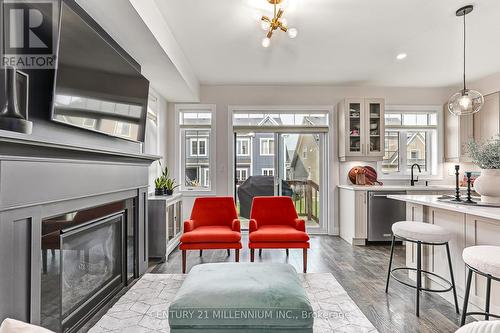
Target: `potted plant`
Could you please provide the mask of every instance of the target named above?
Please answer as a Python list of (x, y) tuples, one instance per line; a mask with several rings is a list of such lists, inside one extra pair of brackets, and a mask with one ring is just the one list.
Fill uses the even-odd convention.
[(474, 190), (481, 195), (481, 201), (487, 203), (500, 204), (500, 133), (496, 138), (482, 142), (470, 141), (466, 147), (469, 155), (476, 164), (482, 169), (481, 174), (474, 182)]
[(165, 181), (163, 176), (159, 176), (161, 177), (156, 178), (154, 182), (155, 184), (155, 195), (159, 196), (164, 195), (164, 189)]
[(168, 167), (165, 167), (162, 172), (162, 176), (164, 180), (163, 183), (164, 194), (168, 195), (172, 195), (173, 194), (173, 190), (179, 186), (175, 184), (175, 179), (171, 178), (170, 177)]
[(169, 178), (165, 180), (164, 186), (164, 190), (166, 195), (172, 195), (175, 188), (176, 188), (180, 185), (176, 185), (175, 183), (175, 179), (173, 179)]

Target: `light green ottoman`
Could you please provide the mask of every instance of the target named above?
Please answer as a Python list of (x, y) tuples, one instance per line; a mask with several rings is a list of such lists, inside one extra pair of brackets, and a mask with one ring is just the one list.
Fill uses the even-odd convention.
[(244, 332), (253, 333), (274, 332), (311, 333), (313, 325), (312, 308), (302, 285), (294, 268), (287, 264), (227, 263), (197, 265), (191, 270), (170, 306), (169, 311), (169, 322), (172, 333), (181, 333), (202, 332), (206, 333), (225, 332)]

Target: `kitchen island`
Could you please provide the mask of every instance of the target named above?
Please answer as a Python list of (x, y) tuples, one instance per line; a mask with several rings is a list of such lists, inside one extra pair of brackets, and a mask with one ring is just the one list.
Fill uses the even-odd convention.
[[(500, 246), (500, 208), (463, 205), (439, 201), (437, 195), (389, 195), (387, 198), (406, 202), (406, 220), (418, 223), (429, 223), (441, 226), (451, 233), (450, 248), (457, 290), (460, 306), (462, 306), (466, 277), (466, 269), (462, 257), (463, 248), (476, 245), (493, 245)], [(423, 246), (422, 268), (433, 273), (449, 278), (446, 250), (444, 246)], [(471, 290), (470, 304), (484, 311), (486, 287), (486, 279), (482, 277), (473, 278)], [(500, 283), (494, 281), (492, 285), (491, 302), (491, 312), (500, 314)], [(411, 267), (416, 267), (416, 244), (406, 243), (406, 266)], [(431, 276), (423, 279), (427, 287), (435, 288), (440, 286), (438, 281)], [(452, 303), (452, 293), (442, 293), (441, 295)], [(414, 274), (409, 277), (414, 279)]]

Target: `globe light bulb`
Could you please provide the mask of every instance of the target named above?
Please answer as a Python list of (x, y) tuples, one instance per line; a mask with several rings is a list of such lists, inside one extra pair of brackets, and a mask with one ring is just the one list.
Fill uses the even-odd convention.
[(287, 30), (287, 31), (289, 38), (293, 39), (297, 37), (298, 33), (298, 30), (295, 28), (291, 28)]
[(262, 45), (265, 49), (266, 48), (270, 46), (270, 38), (266, 37), (262, 40)]
[(266, 21), (262, 20), (261, 19), (261, 23), (260, 23), (262, 30), (267, 31), (268, 31), (270, 27), (270, 23)]
[(459, 100), (459, 105), (460, 105), (462, 109), (467, 110), (471, 107), (472, 102), (469, 96), (467, 95), (463, 95)]

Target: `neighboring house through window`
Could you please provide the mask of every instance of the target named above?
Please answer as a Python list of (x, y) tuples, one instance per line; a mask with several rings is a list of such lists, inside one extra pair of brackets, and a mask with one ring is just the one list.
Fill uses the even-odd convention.
[(179, 150), (180, 155), (179, 162), (179, 181), (181, 191), (212, 191), (212, 173), (209, 171), (214, 169), (214, 144), (212, 136), (214, 130), (213, 117), (215, 106), (198, 104), (193, 105), (185, 104), (176, 105), (176, 114), (180, 132), (177, 137), (180, 138)]
[(410, 174), (411, 166), (416, 163), (422, 168), (422, 174), (429, 176), (438, 176), (442, 173), (438, 168), (443, 157), (442, 140), (441, 108), (437, 106), (388, 106), (386, 107), (385, 124), (385, 155), (383, 161), (379, 163), (379, 170), (384, 178), (391, 178), (406, 177)]

